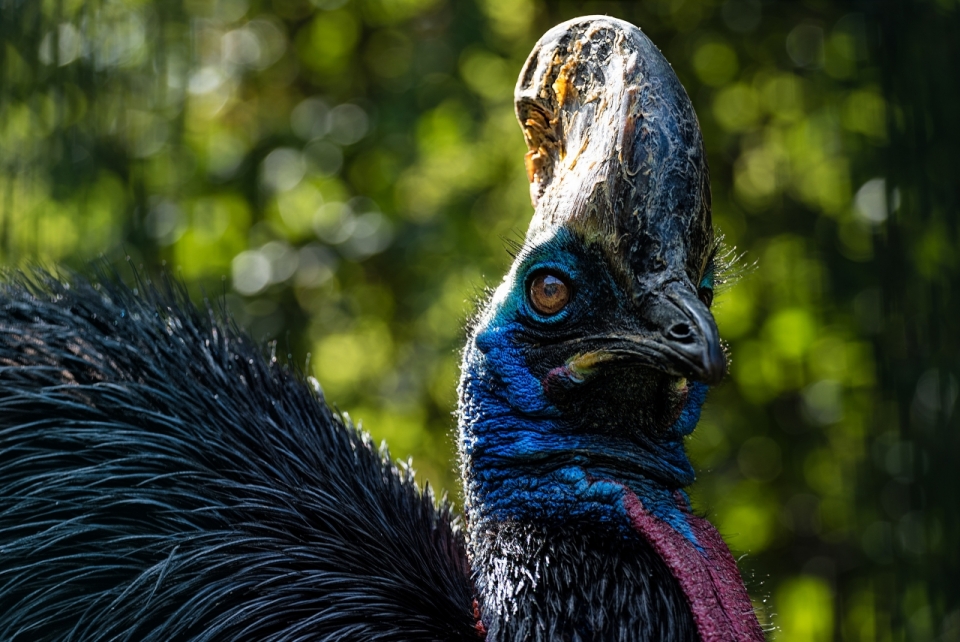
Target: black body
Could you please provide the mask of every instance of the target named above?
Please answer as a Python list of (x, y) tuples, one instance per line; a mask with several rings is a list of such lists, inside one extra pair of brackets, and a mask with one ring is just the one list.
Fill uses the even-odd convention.
[(140, 295), (114, 283), (97, 289), (77, 279), (68, 284), (43, 276), (0, 284), (0, 640), (11, 642), (47, 640), (107, 641), (244, 640), (267, 642), (310, 640), (476, 640), (472, 586), (461, 534), (445, 503), (440, 508), (364, 436), (326, 406), (317, 391), (288, 369), (263, 356), (260, 349), (210, 311), (197, 311), (180, 293), (141, 287)]

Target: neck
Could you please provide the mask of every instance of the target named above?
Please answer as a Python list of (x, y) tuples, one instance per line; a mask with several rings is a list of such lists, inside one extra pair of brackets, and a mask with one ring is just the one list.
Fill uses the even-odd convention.
[(693, 387), (675, 423), (656, 443), (617, 438), (617, 430), (591, 435), (564, 422), (561, 413), (547, 402), (538, 381), (521, 368), (498, 372), (476, 347), (468, 347), (460, 390), (460, 443), (472, 556), (482, 617), (489, 641), (521, 639), (614, 639), (629, 631), (628, 640), (764, 640), (734, 560), (716, 530), (705, 520), (693, 515), (682, 488), (692, 482), (693, 472), (682, 448), (682, 439), (696, 424), (706, 387)]

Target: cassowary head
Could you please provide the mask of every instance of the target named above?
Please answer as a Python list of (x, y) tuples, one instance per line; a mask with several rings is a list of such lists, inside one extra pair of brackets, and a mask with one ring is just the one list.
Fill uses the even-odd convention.
[(587, 17), (561, 24), (544, 35), (531, 54), (515, 87), (516, 110), (529, 151), (525, 158), (535, 214), (512, 267), (479, 316), (465, 350), (460, 395), (461, 455), (471, 521), (520, 519), (541, 522), (583, 520), (625, 529), (631, 497), (690, 539), (686, 523), (677, 511), (675, 492), (694, 479), (682, 442), (697, 422), (708, 384), (715, 384), (725, 375), (725, 358), (711, 312), (716, 244), (711, 221), (709, 177), (699, 126), (689, 98), (666, 60), (642, 32), (628, 23), (608, 17)]

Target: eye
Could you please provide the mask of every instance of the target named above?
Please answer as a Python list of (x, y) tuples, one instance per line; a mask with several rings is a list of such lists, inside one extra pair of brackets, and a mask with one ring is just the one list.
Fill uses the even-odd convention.
[(540, 314), (549, 316), (559, 313), (568, 303), (572, 293), (565, 281), (554, 273), (540, 273), (531, 280), (528, 292), (530, 303), (534, 310)]

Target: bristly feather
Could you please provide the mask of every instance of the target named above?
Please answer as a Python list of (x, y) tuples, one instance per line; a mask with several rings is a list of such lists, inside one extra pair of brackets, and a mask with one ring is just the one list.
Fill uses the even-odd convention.
[(505, 247), (508, 254), (512, 259), (516, 259), (517, 255), (522, 251), (524, 244), (524, 238), (520, 231), (515, 228), (511, 230), (512, 237), (504, 235), (500, 237)]
[(436, 507), (429, 491), (420, 493), (409, 473), (397, 467), (348, 421), (330, 411), (316, 391), (282, 365), (266, 360), (254, 344), (211, 309), (193, 308), (178, 285), (138, 283), (138, 293), (108, 280), (97, 288), (78, 278), (60, 279), (38, 272), (7, 276), (0, 293), (0, 640), (251, 640), (273, 642), (303, 640), (476, 640), (472, 585), (460, 529), (445, 501)]
[(738, 251), (738, 247), (727, 244), (725, 235), (721, 232), (717, 232), (711, 254), (710, 264), (713, 270), (713, 275), (714, 288), (717, 295), (722, 294), (756, 268), (756, 262), (747, 262), (745, 252)]

